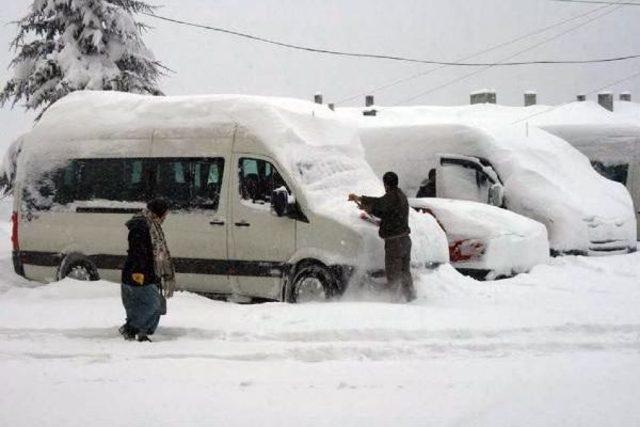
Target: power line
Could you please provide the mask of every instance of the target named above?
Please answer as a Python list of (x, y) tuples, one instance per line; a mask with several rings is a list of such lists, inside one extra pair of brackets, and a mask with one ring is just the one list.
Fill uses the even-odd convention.
[(282, 47), (311, 52), (325, 54), (349, 57), (378, 59), (427, 64), (449, 66), (480, 67), (511, 66), (536, 65), (547, 65), (551, 64), (556, 65), (583, 64), (617, 62), (640, 58), (640, 54), (635, 54), (623, 56), (606, 58), (579, 60), (545, 60), (490, 63), (473, 63), (451, 62), (410, 58), (406, 57), (387, 55), (340, 51), (315, 48), (277, 41), (236, 31), (170, 18), (151, 13), (141, 12), (141, 14), (158, 19), (179, 24), (228, 34), (257, 41)]
[[(511, 55), (507, 56), (504, 60), (508, 60), (538, 47), (551, 41), (555, 40), (588, 24), (594, 21), (612, 13), (624, 6), (617, 6), (586, 21), (585, 21), (566, 30), (529, 47), (521, 50)], [(492, 64), (449, 81), (443, 84), (417, 94), (405, 99), (394, 105), (410, 102), (421, 97), (432, 93), (485, 71), (494, 67)], [(609, 9), (609, 6), (604, 7)]]
[(585, 0), (552, 0), (555, 1), (560, 2), (581, 3), (597, 4), (614, 5), (625, 5), (640, 6), (640, 4), (639, 3), (629, 2), (615, 2), (607, 1)]
[[(536, 35), (544, 33), (551, 29), (592, 14), (604, 9), (609, 8), (609, 6), (601, 6), (586, 12), (569, 18), (535, 30), (508, 41), (493, 46), (467, 56), (458, 58), (457, 61), (463, 61), (477, 57), (481, 55), (516, 43), (520, 41)], [(443, 65), (416, 73), (410, 75), (384, 84), (368, 90), (367, 92), (361, 92), (336, 101), (337, 105), (360, 97), (366, 94), (369, 94), (384, 90), (402, 83), (431, 74), (447, 66)]]

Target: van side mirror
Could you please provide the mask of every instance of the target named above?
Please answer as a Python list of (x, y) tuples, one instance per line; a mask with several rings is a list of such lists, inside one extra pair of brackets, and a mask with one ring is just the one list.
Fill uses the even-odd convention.
[(285, 216), (291, 212), (295, 204), (295, 197), (289, 194), (285, 187), (280, 187), (272, 192), (271, 200), (271, 204), (272, 208), (278, 217)]
[(497, 183), (492, 185), (489, 189), (488, 204), (499, 207), (502, 207), (504, 200), (504, 188), (501, 184)]

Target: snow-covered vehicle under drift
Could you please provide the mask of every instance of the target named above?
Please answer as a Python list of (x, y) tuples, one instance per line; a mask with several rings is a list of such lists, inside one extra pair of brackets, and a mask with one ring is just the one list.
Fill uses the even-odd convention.
[(626, 253), (636, 250), (636, 219), (632, 200), (627, 189), (619, 183), (608, 180), (595, 171), (586, 157), (565, 141), (538, 128), (521, 126), (501, 126), (483, 129), (461, 124), (425, 124), (405, 123), (395, 116), (386, 121), (383, 117), (367, 117), (359, 120), (361, 137), (367, 160), (378, 174), (389, 169), (398, 171), (401, 177), (401, 186), (408, 196), (416, 196), (433, 168), (436, 173), (436, 196), (494, 204), (535, 220), (547, 226), (551, 254), (580, 254), (585, 255)]
[(549, 256), (549, 246), (546, 228), (538, 222), (498, 207), (469, 201), (435, 198), (409, 198), (410, 206), (420, 212), (434, 216), (445, 232), (449, 243), (450, 262), (458, 271), (478, 279), (489, 279), (502, 278), (529, 271), (535, 266), (546, 262)]
[[(339, 122), (328, 108), (299, 100), (238, 96), (150, 97), (112, 92), (73, 93), (51, 107), (31, 132), (24, 136), (17, 171), (13, 225), (14, 262), (16, 271), (30, 279), (48, 282), (70, 275), (86, 279), (104, 278), (118, 283), (126, 249), (126, 220), (152, 197), (166, 197), (174, 206), (163, 227), (176, 262), (178, 288), (213, 294), (291, 301), (327, 298), (341, 294), (350, 279), (380, 272), (384, 265), (383, 242), (377, 237), (377, 230), (361, 220), (358, 209), (347, 201), (347, 193), (383, 194), (382, 183), (367, 164), (356, 130)], [(412, 262), (422, 267), (448, 262), (447, 238), (433, 218), (413, 212), (410, 217), (414, 247)]]

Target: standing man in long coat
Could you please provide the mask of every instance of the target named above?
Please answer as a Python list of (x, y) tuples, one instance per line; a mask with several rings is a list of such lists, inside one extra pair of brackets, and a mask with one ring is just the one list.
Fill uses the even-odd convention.
[(412, 301), (416, 296), (410, 269), (411, 253), (411, 246), (410, 229), (408, 224), (409, 206), (406, 196), (398, 187), (398, 175), (393, 172), (386, 172), (383, 177), (383, 181), (385, 188), (385, 195), (379, 197), (359, 196), (353, 193), (349, 195), (349, 201), (355, 201), (359, 208), (380, 219), (379, 234), (385, 242), (385, 271), (389, 290), (394, 294), (401, 293), (407, 301)]

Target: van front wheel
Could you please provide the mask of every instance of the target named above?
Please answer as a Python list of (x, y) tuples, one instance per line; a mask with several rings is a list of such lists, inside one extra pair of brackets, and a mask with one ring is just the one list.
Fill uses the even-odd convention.
[(63, 261), (59, 268), (58, 275), (58, 280), (60, 280), (68, 277), (76, 280), (85, 281), (95, 281), (99, 280), (99, 275), (96, 268), (90, 260), (85, 257), (73, 254), (69, 254)]
[(339, 295), (339, 288), (337, 280), (331, 272), (323, 266), (313, 264), (300, 267), (294, 274), (293, 278), (287, 288), (287, 296), (286, 300), (293, 303), (320, 302), (330, 300)]

